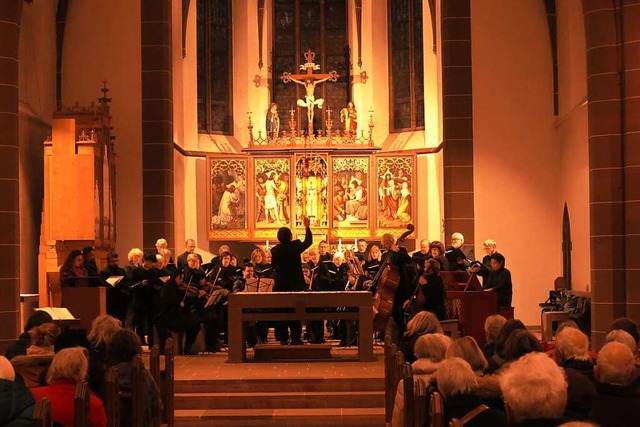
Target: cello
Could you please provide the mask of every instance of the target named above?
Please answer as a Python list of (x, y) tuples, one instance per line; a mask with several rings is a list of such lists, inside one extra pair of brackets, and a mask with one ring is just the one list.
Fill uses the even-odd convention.
[[(396, 266), (390, 263), (391, 256), (393, 251), (389, 250), (381, 264), (380, 268), (372, 281), (372, 286), (376, 286), (376, 292), (373, 301), (373, 309), (374, 313), (373, 328), (374, 332), (384, 332), (392, 312), (395, 294), (400, 280), (400, 272)], [(400, 244), (413, 232), (415, 228), (412, 224), (408, 224), (407, 229), (397, 240), (394, 244)]]

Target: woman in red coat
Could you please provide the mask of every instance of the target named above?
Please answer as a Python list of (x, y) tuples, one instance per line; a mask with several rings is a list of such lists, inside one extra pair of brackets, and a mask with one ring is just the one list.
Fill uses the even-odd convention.
[[(50, 400), (54, 422), (65, 426), (74, 425), (74, 399), (77, 384), (86, 380), (88, 368), (88, 360), (86, 354), (86, 350), (80, 347), (60, 350), (54, 358), (47, 374), (47, 380), (48, 386), (30, 389), (36, 401), (44, 396)], [(106, 414), (101, 400), (90, 391), (90, 402), (89, 425), (93, 427), (107, 427)]]

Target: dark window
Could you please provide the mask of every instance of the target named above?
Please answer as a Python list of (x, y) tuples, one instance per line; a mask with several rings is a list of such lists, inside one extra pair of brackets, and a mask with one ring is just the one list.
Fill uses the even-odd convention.
[(390, 100), (390, 116), (391, 130), (395, 132), (420, 129), (424, 129), (424, 82), (422, 0), (389, 0), (388, 26), (389, 34), (389, 65), (391, 83)]
[(316, 86), (315, 97), (326, 100), (322, 110), (315, 109), (314, 129), (325, 129), (326, 111), (330, 108), (333, 112), (334, 130), (339, 119), (339, 110), (345, 106), (350, 99), (350, 52), (348, 44), (347, 19), (347, 0), (274, 0), (274, 34), (272, 55), (273, 83), (272, 99), (279, 105), (280, 117), (285, 117), (282, 128), (288, 129), (289, 110), (295, 107), (298, 125), (298, 129), (306, 129), (306, 110), (296, 106), (297, 99), (305, 98), (301, 86), (292, 82), (284, 84), (280, 78), (283, 72), (300, 73), (299, 66), (305, 62), (304, 53), (309, 49), (316, 53), (314, 62), (322, 67), (314, 73), (326, 73), (334, 69), (340, 76), (337, 82), (325, 82)]
[(232, 111), (232, 57), (231, 42), (232, 38), (231, 27), (232, 22), (231, 13), (231, 0), (197, 0), (197, 62), (198, 128), (200, 132), (232, 134), (233, 130)]

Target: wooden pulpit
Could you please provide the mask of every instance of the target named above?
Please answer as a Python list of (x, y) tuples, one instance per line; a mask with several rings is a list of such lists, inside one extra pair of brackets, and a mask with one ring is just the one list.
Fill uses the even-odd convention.
[(62, 306), (66, 308), (73, 314), (75, 318), (79, 319), (78, 327), (84, 329), (88, 332), (91, 328), (91, 322), (98, 316), (106, 314), (106, 288), (102, 287), (66, 287), (62, 289)]
[(446, 288), (448, 310), (453, 317), (459, 319), (462, 334), (472, 336), (481, 348), (486, 342), (486, 338), (484, 328), (485, 319), (491, 315), (496, 314), (497, 297), (494, 291), (490, 290), (483, 290), (475, 273), (471, 273), (464, 271), (455, 271), (453, 272), (441, 272)]

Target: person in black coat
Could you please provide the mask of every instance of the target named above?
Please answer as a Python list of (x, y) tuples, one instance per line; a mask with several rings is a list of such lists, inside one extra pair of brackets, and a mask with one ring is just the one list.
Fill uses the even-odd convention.
[(32, 417), (35, 404), (34, 398), (29, 390), (21, 383), (15, 381), (15, 372), (10, 362), (5, 358), (0, 356), (0, 425), (14, 427), (29, 427), (33, 425), (33, 421)]
[[(183, 284), (184, 273), (178, 270), (171, 273), (170, 279), (162, 288), (160, 292), (160, 315), (158, 321), (161, 339), (160, 348), (164, 349), (164, 342), (168, 334), (168, 331), (185, 333), (185, 354), (189, 354), (192, 346), (195, 341), (200, 330), (200, 322), (197, 314), (191, 312), (184, 302), (184, 294), (186, 290), (186, 284)], [(206, 291), (200, 290), (199, 293), (202, 297)]]
[(182, 270), (187, 266), (187, 259), (190, 254), (195, 254), (199, 259), (201, 265), (203, 262), (201, 255), (195, 253), (196, 243), (194, 239), (189, 238), (185, 242), (185, 252), (177, 258), (177, 269)]
[[(304, 217), (305, 235), (305, 239), (302, 243), (300, 240), (292, 240), (292, 233), (289, 228), (283, 227), (279, 229), (277, 235), (280, 243), (271, 249), (272, 259), (272, 266), (275, 272), (274, 276), (275, 280), (274, 287), (274, 292), (301, 292), (306, 290), (307, 286), (302, 271), (300, 259), (302, 253), (311, 246), (313, 239), (311, 231), (309, 227), (310, 223), (309, 218)], [(296, 345), (302, 344), (301, 337), (302, 326), (300, 321), (294, 321), (292, 322), (281, 322), (278, 326), (278, 334), (281, 344), (287, 344), (289, 337), (289, 329), (291, 333), (291, 344)]]
[(445, 283), (440, 275), (439, 262), (434, 259), (426, 259), (424, 267), (424, 274), (420, 277), (419, 282), (421, 286), (420, 290), (423, 294), (425, 298), (425, 302), (423, 310), (429, 311), (435, 314), (439, 320), (444, 320), (446, 317), (445, 303), (446, 293)]
[(397, 342), (404, 332), (405, 328), (404, 319), (404, 309), (413, 292), (412, 284), (416, 276), (411, 274), (417, 272), (411, 258), (408, 254), (406, 248), (400, 247), (396, 244), (394, 236), (390, 234), (384, 234), (382, 238), (382, 243), (383, 249), (387, 251), (384, 257), (390, 257), (389, 264), (394, 266), (398, 269), (399, 277), (398, 285), (394, 296), (392, 312), (392, 316), (396, 326), (397, 338), (394, 342)]
[(491, 255), (491, 264), (493, 271), (490, 272), (488, 279), (482, 286), (486, 289), (493, 289), (497, 295), (497, 310), (499, 311), (500, 307), (511, 307), (512, 299), (512, 284), (510, 271), (504, 267), (505, 260), (504, 256), (496, 252)]
[(126, 314), (128, 309), (129, 291), (130, 281), (125, 270), (119, 266), (119, 259), (117, 253), (111, 252), (107, 257), (107, 267), (100, 272), (100, 276), (103, 282), (107, 283), (108, 277), (122, 277), (115, 286), (107, 285), (106, 295), (107, 313), (120, 320), (124, 325)]

